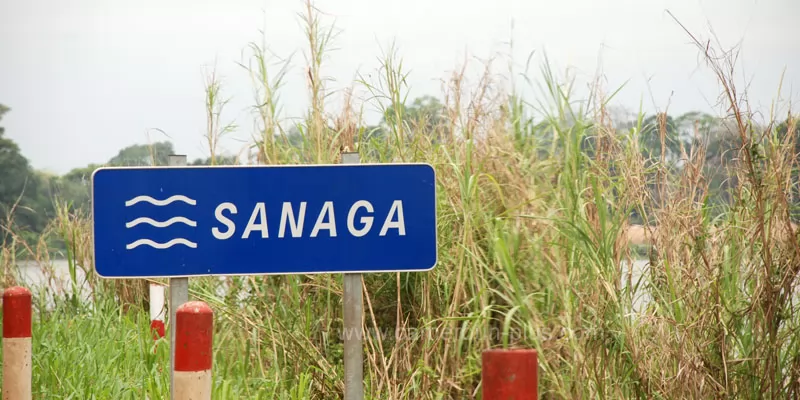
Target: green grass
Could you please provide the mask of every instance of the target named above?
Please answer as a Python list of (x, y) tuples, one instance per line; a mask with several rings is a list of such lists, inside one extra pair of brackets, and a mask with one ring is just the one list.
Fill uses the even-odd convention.
[[(261, 162), (271, 164), (337, 162), (341, 148), (358, 149), (363, 162), (429, 162), (438, 170), (439, 264), (428, 273), (368, 274), (364, 281), (365, 330), (386, 335), (368, 335), (364, 343), (365, 389), (369, 399), (452, 399), (480, 398), (480, 351), (495, 347), (530, 347), (540, 351), (540, 394), (553, 399), (791, 398), (800, 395), (800, 356), (796, 291), (800, 269), (798, 237), (787, 234), (797, 201), (791, 196), (797, 184), (796, 137), (780, 137), (771, 123), (756, 124), (732, 84), (732, 76), (710, 47), (698, 45), (723, 87), (732, 118), (725, 118), (737, 156), (724, 172), (731, 182), (730, 202), (711, 201), (710, 181), (721, 181), (709, 165), (702, 142), (686, 149), (687, 159), (680, 169), (661, 156), (661, 149), (641, 149), (667, 136), (665, 125), (644, 127), (642, 114), (627, 129), (613, 129), (605, 113), (609, 98), (593, 98), (577, 106), (571, 88), (545, 64), (541, 71), (541, 92), (534, 102), (503, 91), (493, 74), (483, 74), (471, 91), (459, 72), (447, 83), (441, 115), (417, 115), (398, 105), (406, 100), (405, 72), (395, 52), (386, 56), (376, 82), (357, 81), (371, 93), (370, 106), (381, 106), (390, 121), (380, 137), (362, 125), (353, 103), (335, 111), (325, 109), (323, 55), (333, 38), (321, 25), (317, 14), (307, 7), (312, 105), (297, 127), (300, 137), (288, 138), (277, 119), (278, 95), (286, 65), (271, 63), (263, 46), (251, 45), (252, 63), (242, 63), (254, 81), (258, 130), (253, 140)], [(191, 279), (190, 297), (208, 302), (215, 311), (214, 399), (338, 399), (343, 391), (341, 275)], [(76, 268), (85, 268), (93, 296), (87, 301), (50, 291), (57, 308), (37, 315), (34, 324), (34, 388), (39, 398), (112, 399), (166, 398), (169, 384), (167, 344), (150, 340), (145, 280), (111, 281), (99, 279), (91, 270), (90, 222), (85, 214), (61, 208), (51, 231), (67, 244), (74, 289)], [(213, 77), (207, 95), (210, 148), (233, 127), (219, 118), (224, 90)], [(653, 248), (627, 246), (624, 232), (634, 212), (646, 224), (657, 225)], [(645, 256), (653, 265), (637, 278), (622, 271), (621, 264)], [(14, 282), (8, 255), (2, 261), (7, 285)], [(17, 254), (18, 248), (4, 248), (2, 254)], [(28, 254), (48, 254), (40, 249), (28, 249)], [(393, 330), (411, 333), (396, 339)], [(651, 300), (640, 305), (644, 291)]]
[[(96, 311), (78, 313), (61, 306), (38, 315), (33, 326), (33, 346), (34, 358), (32, 387), (34, 398), (95, 399), (169, 399), (169, 346), (168, 337), (154, 341), (149, 331), (149, 317), (146, 312), (121, 313), (118, 306), (110, 301), (103, 301)], [(217, 345), (214, 350), (214, 399), (270, 398), (281, 399), (303, 399), (310, 388), (309, 375), (301, 374), (290, 380), (276, 382), (263, 377), (277, 371), (253, 370), (248, 358), (252, 353), (245, 338), (232, 338), (221, 331), (215, 339)]]
[(96, 312), (77, 315), (69, 310), (60, 307), (47, 314), (39, 314), (34, 321), (33, 340), (34, 363), (33, 370), (33, 398), (117, 399), (167, 398), (169, 391), (169, 375), (158, 371), (169, 371), (168, 346), (162, 344), (156, 349), (149, 333), (149, 317), (141, 313), (130, 315), (119, 313), (111, 302)]

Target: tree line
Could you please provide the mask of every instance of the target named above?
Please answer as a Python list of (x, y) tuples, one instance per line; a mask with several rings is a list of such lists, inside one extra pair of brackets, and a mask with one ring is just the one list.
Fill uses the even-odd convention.
[[(169, 155), (176, 152), (170, 141), (132, 145), (121, 149), (104, 163), (76, 168), (61, 176), (44, 173), (33, 168), (16, 143), (5, 135), (1, 119), (12, 109), (0, 103), (0, 221), (4, 229), (0, 238), (3, 244), (10, 240), (9, 231), (31, 243), (35, 242), (56, 214), (56, 203), (74, 212), (89, 212), (90, 181), (93, 170), (101, 166), (138, 166), (167, 165)], [(729, 189), (734, 186), (736, 177), (729, 174), (726, 168), (737, 158), (740, 145), (736, 131), (723, 120), (701, 112), (690, 112), (679, 115), (649, 115), (640, 120), (623, 120), (613, 128), (620, 131), (628, 131), (635, 126), (639, 126), (639, 146), (644, 157), (652, 163), (662, 162), (670, 168), (681, 168), (692, 146), (705, 144), (704, 175), (710, 182), (709, 204), (725, 204), (729, 199)], [(407, 135), (422, 134), (433, 136), (435, 141), (445, 134), (447, 122), (444, 106), (433, 96), (423, 96), (408, 104), (388, 108), (377, 125), (362, 127), (363, 140), (380, 141), (397, 134)], [(511, 121), (510, 132), (518, 142), (526, 141), (538, 135), (538, 141), (547, 136), (544, 122), (518, 119)], [(790, 133), (795, 138), (800, 134), (800, 125), (790, 124), (787, 119), (772, 130), (779, 140), (787, 140)], [(304, 140), (299, 128), (293, 126), (286, 134), (287, 144), (302, 148)], [(591, 157), (602, 148), (589, 137), (581, 144), (582, 152)], [(215, 164), (233, 164), (236, 160), (232, 157), (215, 156)], [(211, 158), (193, 160), (189, 165), (211, 165)], [(800, 152), (800, 142), (794, 139), (794, 153)], [(748, 151), (758, 155), (759, 148), (754, 144)], [(633, 222), (641, 222), (638, 215), (632, 215)], [(789, 126), (797, 126), (793, 132), (789, 132)]]
[[(3, 116), (12, 111), (10, 107), (0, 104), (0, 229), (0, 245), (7, 245), (12, 238), (21, 239), (31, 245), (35, 244), (48, 225), (55, 217), (59, 207), (73, 213), (81, 213), (88, 215), (90, 203), (90, 182), (93, 171), (102, 166), (140, 166), (167, 165), (169, 156), (176, 153), (173, 144), (167, 140), (150, 144), (136, 144), (122, 148), (106, 162), (75, 168), (62, 175), (55, 175), (36, 170), (22, 153), (17, 143), (5, 135), (5, 128), (1, 125)], [(230, 164), (235, 161), (233, 157), (216, 156), (215, 164)], [(192, 161), (189, 165), (210, 165), (210, 158), (199, 158)]]

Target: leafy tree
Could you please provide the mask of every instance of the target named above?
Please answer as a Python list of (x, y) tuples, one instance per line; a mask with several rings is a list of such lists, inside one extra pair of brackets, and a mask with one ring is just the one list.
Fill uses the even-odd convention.
[(304, 135), (296, 125), (292, 125), (284, 135), (284, 137), (276, 139), (282, 143), (287, 142), (291, 146), (297, 148), (302, 148), (306, 142), (306, 138)]
[(79, 168), (75, 168), (73, 169), (62, 177), (62, 181), (68, 181), (73, 183), (82, 184), (88, 184), (94, 171), (101, 166), (97, 164), (89, 164), (88, 166)]
[[(5, 127), (0, 127), (0, 205), (8, 207), (14, 204), (22, 193), (27, 181), (29, 168), (28, 160), (22, 155), (18, 146), (14, 141), (4, 136), (5, 131)], [(0, 120), (11, 109), (1, 104), (0, 103)]]
[[(46, 183), (42, 176), (32, 170), (26, 157), (22, 155), (18, 145), (12, 140), (4, 136), (6, 130), (0, 126), (0, 216), (3, 220), (4, 225), (13, 219), (14, 227), (27, 239), (34, 239), (36, 235), (44, 230), (49, 220), (48, 214), (52, 209), (52, 205), (48, 200), (46, 193)], [(5, 114), (10, 111), (9, 107), (0, 104), (0, 121)], [(3, 241), (7, 240), (7, 232), (3, 231), (0, 236)]]
[(662, 152), (662, 131), (664, 134), (663, 152), (665, 157), (665, 161), (669, 163), (673, 162), (680, 157), (680, 152), (682, 141), (679, 132), (679, 127), (674, 117), (667, 115), (659, 114), (661, 115), (652, 115), (645, 118), (642, 123), (641, 142), (641, 147), (645, 157), (654, 161), (660, 160)]
[(392, 105), (385, 110), (383, 117), (383, 122), (387, 124), (396, 124), (399, 115), (402, 120), (413, 123), (411, 128), (422, 130), (429, 132), (433, 131), (445, 122), (444, 115), (444, 106), (437, 98), (429, 95), (425, 95), (414, 100), (411, 105), (400, 104)]
[[(215, 161), (214, 165), (233, 165), (237, 164), (237, 159), (233, 156), (229, 156), (217, 155), (215, 157)], [(188, 165), (197, 166), (203, 166), (212, 165), (211, 156), (206, 158), (197, 158)]]
[(131, 145), (120, 150), (117, 155), (110, 159), (108, 164), (112, 166), (160, 166), (167, 165), (169, 161), (169, 155), (174, 154), (174, 148), (172, 143), (168, 141), (158, 142), (151, 145)]
[(698, 141), (703, 141), (705, 145), (718, 144), (719, 139), (725, 135), (720, 136), (721, 132), (716, 130), (719, 126), (719, 121), (711, 115), (696, 111), (692, 111), (677, 116), (667, 115), (661, 118), (663, 114), (648, 116), (643, 120), (641, 138), (643, 151), (645, 156), (654, 160), (660, 160), (662, 148), (661, 137), (662, 129), (664, 133), (664, 144), (665, 162), (672, 164), (679, 162), (683, 154), (683, 150), (687, 151), (693, 145), (699, 145)]
[[(783, 142), (790, 141), (794, 141), (794, 155), (797, 156), (800, 154), (800, 122), (790, 120), (788, 117), (787, 119), (778, 124), (775, 128), (775, 132), (778, 140)], [(795, 128), (790, 132), (789, 128), (791, 125)]]
[[(790, 117), (780, 123), (775, 127), (776, 138), (783, 143), (793, 143), (793, 156), (796, 161), (800, 155), (800, 122), (793, 120)], [(800, 173), (796, 167), (791, 171), (792, 186), (790, 204), (790, 212), (794, 220), (800, 219)], [(795, 129), (790, 129), (792, 127)]]
[(399, 104), (393, 104), (384, 111), (382, 122), (385, 128), (375, 133), (385, 134), (395, 129), (385, 129), (397, 125), (399, 121), (403, 121), (404, 125), (403, 130), (409, 136), (416, 134), (424, 134), (432, 136), (437, 140), (440, 140), (446, 126), (446, 122), (444, 106), (436, 97), (427, 95), (414, 99), (411, 105)]
[(60, 201), (69, 203), (73, 210), (82, 210), (87, 213), (90, 205), (90, 195), (91, 177), (93, 173), (101, 165), (91, 164), (85, 167), (73, 169), (63, 176), (51, 179), (50, 185), (54, 196), (58, 197)]
[[(84, 167), (74, 168), (64, 175), (50, 179), (48, 183), (49, 195), (69, 204), (73, 210), (79, 210), (88, 211), (90, 203), (91, 176), (96, 169), (104, 165), (111, 166), (160, 166), (167, 165), (169, 161), (169, 155), (174, 154), (174, 148), (172, 143), (167, 141), (150, 144), (137, 144), (125, 147), (119, 150), (117, 154), (103, 164), (90, 164)], [(202, 160), (194, 162), (207, 162)]]

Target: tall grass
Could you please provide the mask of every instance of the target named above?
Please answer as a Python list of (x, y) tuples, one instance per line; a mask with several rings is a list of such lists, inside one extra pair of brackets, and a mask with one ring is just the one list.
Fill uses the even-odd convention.
[[(571, 82), (559, 79), (546, 63), (541, 70), (541, 95), (533, 105), (502, 84), (487, 65), (474, 85), (468, 85), (465, 69), (457, 70), (444, 86), (444, 122), (432, 126), (404, 112), (407, 89), (402, 61), (394, 51), (384, 57), (378, 82), (359, 81), (390, 123), (383, 138), (365, 132), (350, 100), (342, 110), (326, 110), (323, 59), (334, 35), (321, 27), (318, 11), (308, 2), (306, 9), (309, 112), (297, 126), (305, 141), (291, 146), (280, 124), (278, 95), (287, 65), (271, 68), (264, 45), (252, 45), (253, 57), (246, 67), (257, 88), (255, 109), (259, 127), (254, 145), (262, 164), (337, 161), (340, 151), (359, 150), (363, 162), (425, 161), (435, 166), (438, 180), (439, 265), (428, 273), (368, 274), (364, 278), (365, 390), (368, 398), (412, 399), (479, 398), (481, 351), (493, 347), (533, 347), (540, 352), (540, 392), (543, 398), (744, 398), (795, 398), (800, 396), (800, 356), (796, 292), (800, 250), (790, 215), (797, 200), (791, 197), (797, 181), (794, 135), (778, 136), (772, 120), (758, 125), (734, 84), (732, 56), (718, 56), (712, 46), (697, 40), (698, 50), (720, 82), (738, 157), (728, 172), (733, 182), (730, 202), (714, 213), (709, 206), (703, 141), (685, 150), (682, 168), (669, 168), (663, 155), (645, 159), (642, 150), (642, 115), (627, 129), (616, 129), (607, 112), (608, 98), (594, 94), (588, 102), (574, 102)], [(214, 398), (336, 399), (343, 393), (341, 275), (191, 279), (190, 296), (208, 302), (215, 311)], [(166, 342), (151, 342), (145, 307), (119, 308), (119, 303), (140, 304), (143, 292), (131, 292), (124, 282), (98, 280), (86, 266), (93, 296), (88, 303), (57, 295), (55, 307), (38, 307), (34, 327), (34, 396), (85, 398), (164, 398), (168, 390)], [(68, 244), (70, 265), (91, 266), (87, 215), (63, 208), (52, 228)], [(632, 212), (642, 215), (650, 232), (649, 267), (639, 271), (629, 267), (636, 258), (626, 240)], [(210, 154), (226, 130), (213, 103), (221, 87), (212, 79), (208, 102)], [(4, 272), (11, 266), (14, 242), (3, 247)], [(663, 146), (667, 132), (662, 114), (658, 128)]]

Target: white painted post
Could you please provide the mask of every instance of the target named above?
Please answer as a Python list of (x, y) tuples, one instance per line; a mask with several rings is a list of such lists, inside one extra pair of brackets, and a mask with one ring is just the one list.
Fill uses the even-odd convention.
[(2, 306), (3, 312), (2, 323), (3, 336), (2, 340), (3, 354), (2, 400), (30, 400), (32, 396), (32, 293), (26, 288), (17, 286), (6, 289), (3, 294), (3, 302)]
[(174, 390), (173, 399), (178, 400), (211, 400), (213, 382), (212, 377), (213, 355), (213, 311), (205, 302), (199, 301), (185, 302), (178, 308), (174, 327), (176, 332), (176, 355), (174, 368), (172, 372), (174, 379)]
[(166, 286), (156, 283), (150, 283), (149, 288), (149, 301), (151, 325), (150, 326), (155, 340), (157, 340), (165, 335), (165, 317), (164, 313), (165, 309), (165, 296)]
[[(189, 282), (188, 278), (170, 278), (169, 283), (170, 301), (169, 305), (170, 313), (170, 318), (168, 322), (170, 334), (170, 387), (171, 399), (175, 400), (175, 360), (176, 338), (176, 312), (179, 307), (188, 301), (188, 286)], [(186, 166), (186, 155), (169, 155), (169, 166)]]
[[(343, 310), (344, 348), (344, 372), (345, 376), (344, 389), (344, 400), (362, 400), (364, 396), (363, 389), (363, 362), (362, 329), (363, 302), (362, 297), (362, 274), (344, 274), (343, 281)], [(342, 164), (360, 164), (360, 158), (358, 152), (342, 153)]]

